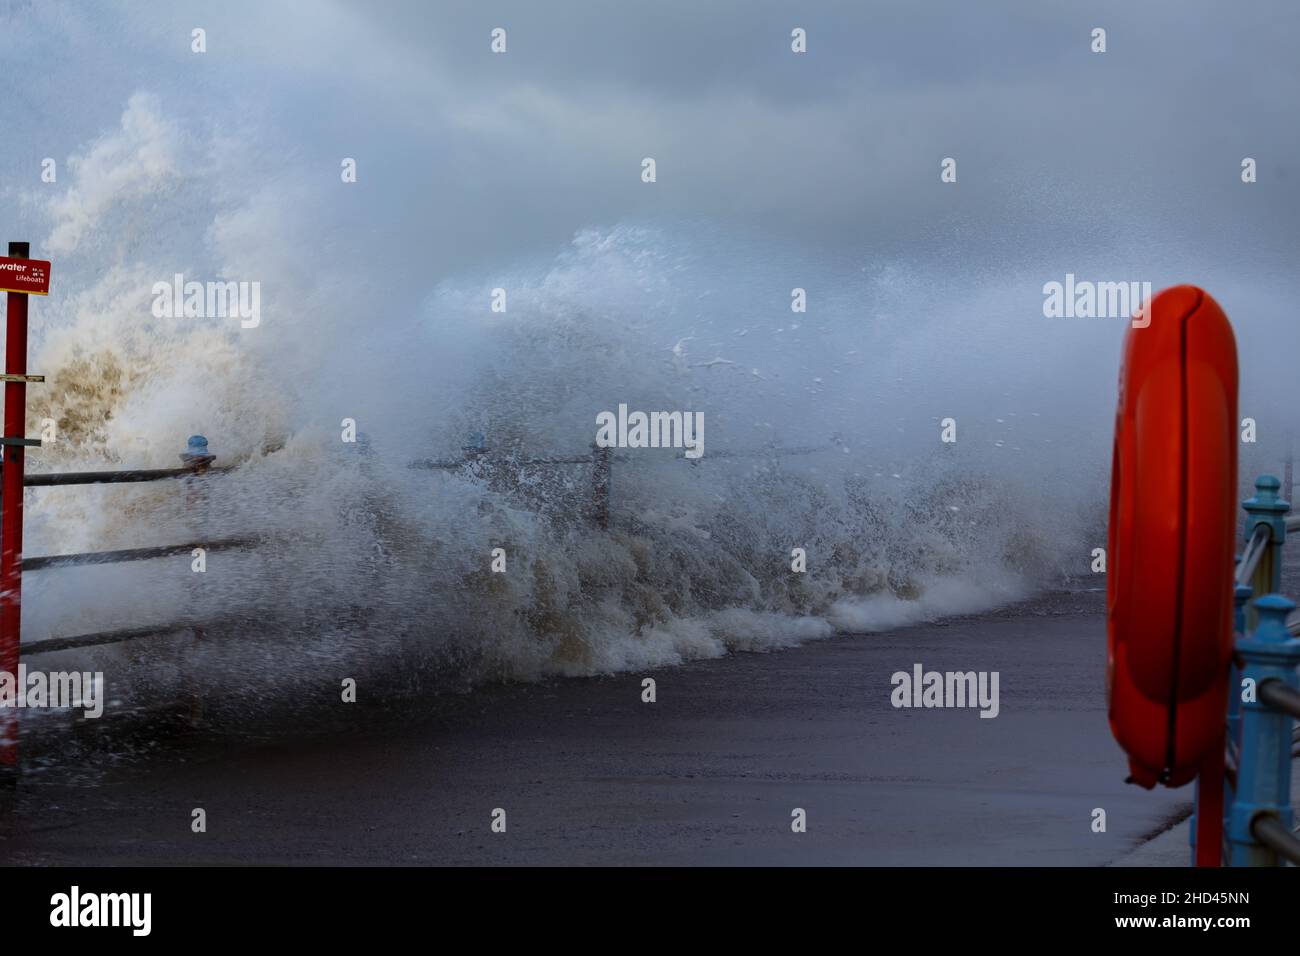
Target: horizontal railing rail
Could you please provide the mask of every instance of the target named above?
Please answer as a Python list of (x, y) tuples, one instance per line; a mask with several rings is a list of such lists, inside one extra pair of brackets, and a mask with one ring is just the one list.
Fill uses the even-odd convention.
[[(529, 467), (583, 464), (592, 466), (590, 505), (586, 510), (588, 520), (601, 530), (608, 530), (611, 522), (610, 502), (612, 497), (613, 463), (628, 463), (635, 459), (626, 453), (617, 454), (609, 447), (592, 443), (592, 454), (544, 458), (519, 456), (509, 452), (492, 454), (481, 434), (471, 435), (471, 445), (464, 446), (462, 458), (455, 459), (419, 459), (408, 463), (409, 469), (448, 470), (473, 469), (497, 471)], [(707, 458), (738, 459), (757, 459), (807, 455), (836, 450), (844, 450), (844, 446), (833, 439), (832, 444), (823, 446), (788, 447), (711, 451), (707, 456), (691, 457), (684, 450), (674, 455), (673, 460), (687, 460), (694, 466)]]
[(1246, 585), (1250, 583), (1269, 544), (1271, 537), (1270, 529), (1264, 523), (1256, 526), (1247, 543), (1238, 565), (1235, 583), (1239, 585)]
[(196, 549), (212, 551), (247, 549), (261, 543), (262, 538), (255, 536), (242, 537), (193, 542), (184, 544), (43, 556), (23, 559), (23, 571), (33, 571), (64, 567), (109, 564), (148, 560), (191, 553)]
[[(420, 459), (410, 462), (408, 467), (415, 469), (444, 470), (458, 469), (477, 461), (503, 465), (533, 466), (575, 464), (592, 464), (600, 459), (595, 455), (583, 455), (549, 458), (517, 457), (508, 453), (495, 456), (487, 455), (487, 448), (458, 459)], [(711, 451), (693, 459), (684, 452), (674, 455), (674, 459), (696, 462), (718, 458), (726, 459), (800, 456), (842, 449), (842, 445)], [(631, 455), (609, 453), (610, 460), (626, 464), (635, 460)], [(651, 451), (662, 449), (645, 449)]]
[(1295, 690), (1278, 679), (1270, 679), (1261, 683), (1258, 688), (1258, 695), (1261, 702), (1275, 709), (1289, 714), (1294, 718), (1300, 720), (1300, 691)]
[(1250, 829), (1252, 834), (1258, 842), (1269, 848), (1280, 857), (1300, 866), (1300, 839), (1274, 815), (1263, 811), (1251, 819)]
[(558, 458), (526, 458), (509, 456), (491, 457), (484, 455), (475, 455), (457, 459), (420, 459), (409, 463), (408, 467), (414, 469), (449, 470), (461, 468), (476, 461), (524, 466), (575, 464), (589, 464), (595, 461), (593, 456), (581, 456)]
[(207, 466), (188, 466), (174, 469), (146, 469), (58, 473), (29, 473), (24, 476), (24, 487), (44, 487), (115, 483), (137, 483), (188, 477), (205, 474), (217, 474), (234, 470), (234, 466), (217, 467)]
[(159, 625), (48, 638), (22, 643), (23, 656), (27, 656), (122, 643), (132, 640), (191, 632), (197, 628), (211, 626), (211, 622), (183, 621)]

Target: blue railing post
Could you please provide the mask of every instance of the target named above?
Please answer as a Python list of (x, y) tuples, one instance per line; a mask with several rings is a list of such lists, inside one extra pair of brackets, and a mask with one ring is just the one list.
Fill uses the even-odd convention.
[[(1264, 525), (1269, 529), (1270, 537), (1269, 542), (1260, 558), (1251, 582), (1255, 594), (1260, 596), (1281, 593), (1281, 550), (1286, 536), (1286, 516), (1290, 509), (1290, 503), (1279, 496), (1280, 480), (1273, 475), (1262, 475), (1255, 481), (1255, 495), (1243, 502), (1243, 507), (1247, 514), (1245, 525), (1245, 539), (1248, 543), (1259, 525)], [(1255, 615), (1248, 610), (1247, 623), (1251, 629), (1256, 625)]]
[(1241, 678), (1254, 681), (1254, 699), (1242, 702), (1240, 681), (1233, 691), (1240, 705), (1240, 743), (1236, 790), (1229, 817), (1229, 866), (1274, 866), (1279, 862), (1274, 851), (1258, 843), (1251, 833), (1251, 823), (1258, 813), (1269, 813), (1290, 829), (1293, 815), (1290, 802), (1292, 717), (1258, 701), (1258, 689), (1265, 680), (1279, 680), (1294, 688), (1300, 687), (1296, 666), (1300, 666), (1300, 640), (1292, 639), (1284, 622), (1296, 604), (1278, 594), (1269, 594), (1252, 602), (1260, 623), (1253, 633), (1237, 640), (1236, 650), (1242, 661)]
[[(1239, 764), (1241, 749), (1240, 720), (1241, 690), (1241, 673), (1235, 653), (1230, 667), (1226, 738), (1227, 766), (1234, 773)], [(1245, 635), (1246, 605), (1252, 595), (1252, 588), (1247, 585), (1234, 585), (1234, 641)], [(1227, 773), (1224, 780), (1223, 833), (1228, 834), (1230, 830), (1230, 817), (1235, 793), (1232, 773)]]
[[(1230, 751), (1239, 746), (1239, 741), (1241, 673), (1234, 656), (1230, 669), (1229, 696), (1227, 718), (1227, 735)], [(1251, 586), (1238, 584), (1234, 588), (1234, 640), (1246, 635), (1246, 606), (1253, 593)]]
[(179, 456), (184, 467), (193, 469), (193, 474), (183, 479), (183, 490), (185, 506), (193, 532), (200, 537), (207, 534), (207, 485), (202, 479), (215, 458), (210, 452), (207, 439), (204, 435), (190, 435), (187, 441), (186, 450)]

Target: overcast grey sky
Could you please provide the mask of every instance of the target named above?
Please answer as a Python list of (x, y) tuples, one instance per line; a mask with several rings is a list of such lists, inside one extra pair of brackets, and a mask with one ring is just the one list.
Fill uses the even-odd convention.
[[(23, 180), (34, 157), (67, 155), (115, 125), (132, 92), (157, 91), (163, 112), (188, 129), (248, 124), (249, 140), (232, 142), (269, 184), (318, 171), (322, 186), (336, 179), (339, 156), (360, 161), (358, 231), (436, 272), (454, 273), (496, 258), (551, 252), (581, 227), (633, 217), (695, 217), (744, 233), (784, 237), (851, 254), (901, 248), (942, 257), (959, 238), (963, 255), (1000, 255), (1049, 242), (1067, 254), (1072, 244), (1143, 233), (1208, 257), (1239, 254), (1293, 260), (1300, 179), (1296, 174), (1300, 6), (1286, 2), (845, 2), (431, 2), (127, 3), (100, 9), (80, 4), (7, 2), (2, 53), (18, 97), (5, 102), (5, 179)], [(946, 155), (959, 160), (958, 188), (939, 189), (937, 164)], [(1260, 183), (1243, 190), (1237, 166), (1245, 155), (1259, 160)], [(643, 155), (658, 160), (658, 189), (643, 189), (637, 175)], [(788, 33), (797, 25), (808, 30), (808, 54), (792, 55)], [(1096, 25), (1108, 30), (1108, 53), (1091, 54), (1089, 32)], [(508, 29), (509, 53), (489, 52), (489, 31)], [(190, 53), (189, 30), (207, 29), (209, 53)]]

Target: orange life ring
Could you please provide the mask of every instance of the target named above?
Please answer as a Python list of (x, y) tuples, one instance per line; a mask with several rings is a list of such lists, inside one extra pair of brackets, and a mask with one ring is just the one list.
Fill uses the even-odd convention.
[(1193, 780), (1203, 759), (1222, 742), (1232, 635), (1237, 455), (1238, 371), (1234, 336), (1228, 320), (1214, 299), (1198, 287), (1183, 285), (1157, 293), (1144, 314), (1150, 324), (1132, 323), (1124, 342), (1115, 430), (1108, 537), (1107, 613), (1108, 617), (1107, 698), (1111, 731), (1130, 758), (1132, 781), (1149, 789), (1159, 782), (1175, 788)]

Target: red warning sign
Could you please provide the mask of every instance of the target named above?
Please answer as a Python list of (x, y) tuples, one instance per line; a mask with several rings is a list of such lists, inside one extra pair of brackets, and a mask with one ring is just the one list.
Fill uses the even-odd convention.
[(51, 262), (44, 260), (0, 257), (0, 291), (23, 293), (38, 295), (48, 295), (51, 269)]

